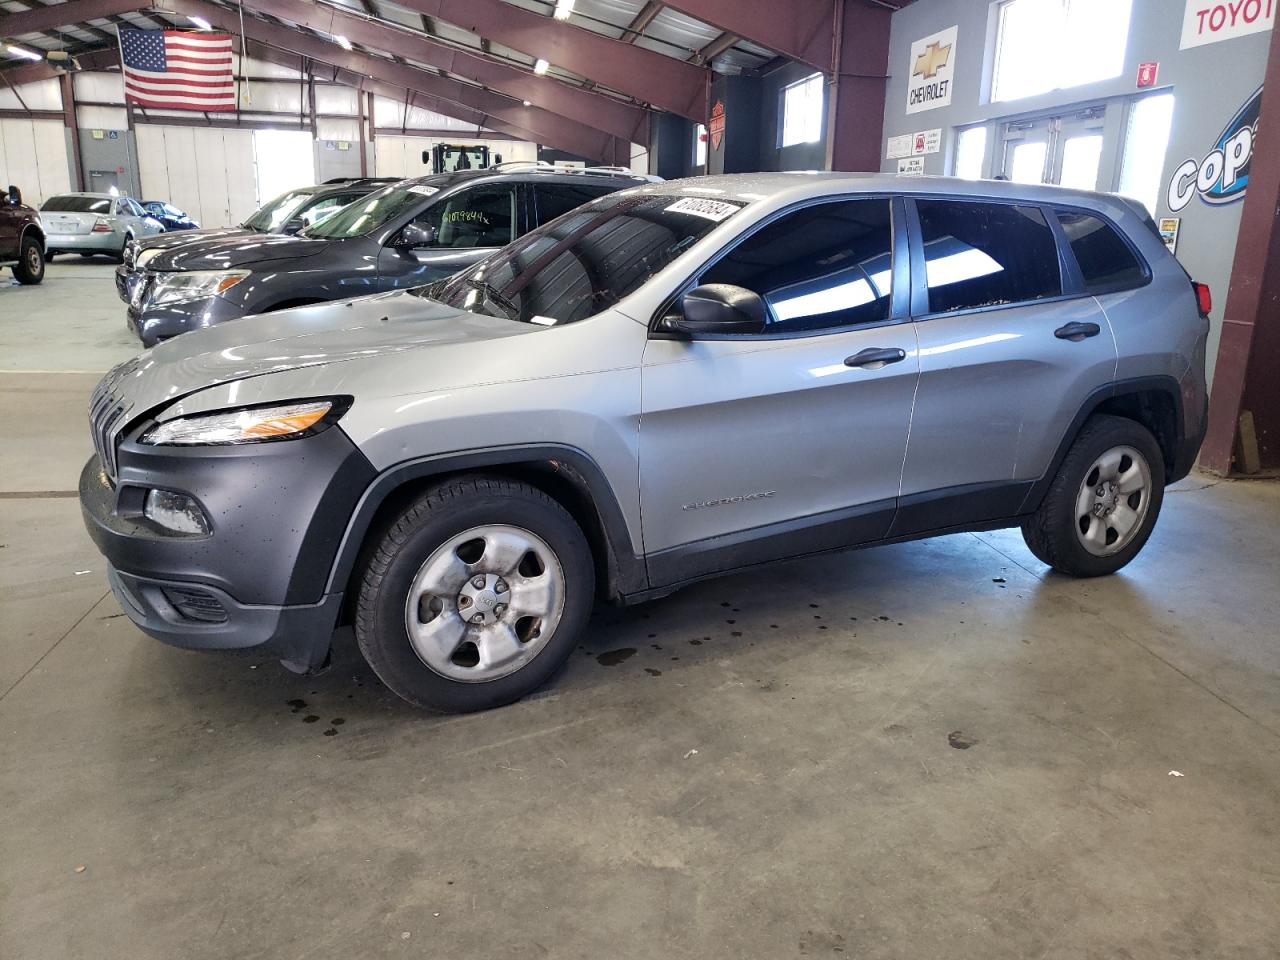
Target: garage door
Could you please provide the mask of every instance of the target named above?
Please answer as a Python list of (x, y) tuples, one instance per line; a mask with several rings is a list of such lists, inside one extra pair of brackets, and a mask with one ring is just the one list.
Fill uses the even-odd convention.
[(255, 179), (252, 131), (229, 130), (141, 124), (136, 127), (140, 178), (144, 199), (166, 200), (188, 213), (204, 226), (216, 227), (238, 224), (259, 206)]
[(22, 191), (24, 202), (38, 207), (47, 197), (72, 190), (67, 143), (63, 124), (56, 120), (36, 120), (13, 118), (0, 120), (0, 191), (12, 183)]

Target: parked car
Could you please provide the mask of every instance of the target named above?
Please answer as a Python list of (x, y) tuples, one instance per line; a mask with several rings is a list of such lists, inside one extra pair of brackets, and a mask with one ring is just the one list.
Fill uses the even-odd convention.
[(641, 185), (601, 198), (533, 231), (470, 269), (428, 287), (289, 311), (205, 329), (119, 366), (97, 388), (90, 417), (97, 450), (79, 480), (84, 514), (124, 610), (146, 633), (183, 647), (272, 649), (297, 670), (322, 666), (340, 613), (351, 610), (359, 649), (385, 684), (412, 704), (466, 711), (510, 702), (545, 682), (578, 644), (597, 596), (625, 604), (656, 597), (693, 581), (767, 561), (958, 531), (1020, 526), (1033, 553), (1052, 568), (1079, 578), (1114, 573), (1138, 555), (1157, 521), (1165, 486), (1189, 473), (1205, 431), (1208, 289), (1189, 280), (1137, 202), (1110, 195), (998, 182), (844, 174), (759, 174)]
[(44, 276), (45, 263), (44, 248), (44, 233), (38, 213), (23, 202), (20, 189), (13, 185), (9, 185), (4, 201), (0, 206), (0, 266), (10, 265), (15, 278), (20, 284), (29, 285), (40, 283)]
[(199, 229), (199, 223), (191, 218), (188, 214), (169, 203), (161, 201), (152, 200), (142, 202), (142, 207), (165, 228), (165, 232), (172, 232)]
[(564, 171), (527, 166), (504, 170), (469, 170), (402, 181), (370, 195), (290, 237), (231, 236), (139, 256), (140, 271), (129, 302), (127, 323), (147, 347), (182, 333), (244, 316), (431, 282), (477, 262), (538, 224), (598, 196), (647, 182), (647, 178), (613, 170)]
[(300, 187), (280, 195), (259, 209), (242, 223), (233, 227), (207, 228), (167, 234), (133, 243), (126, 249), (124, 262), (116, 271), (117, 294), (125, 303), (129, 303), (144, 266), (162, 251), (192, 244), (203, 244), (212, 239), (259, 237), (263, 234), (293, 234), (378, 189), (395, 182), (396, 178), (336, 178), (319, 185)]
[(46, 260), (52, 260), (57, 253), (74, 252), (86, 257), (103, 254), (122, 262), (126, 245), (135, 239), (153, 236), (163, 232), (163, 226), (130, 197), (99, 193), (78, 192), (52, 196), (41, 207), (42, 221), (46, 230)]

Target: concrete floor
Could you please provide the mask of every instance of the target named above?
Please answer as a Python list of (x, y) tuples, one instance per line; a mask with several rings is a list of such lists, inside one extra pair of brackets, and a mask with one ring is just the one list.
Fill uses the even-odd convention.
[(69, 492), (88, 449), (82, 408), (96, 375), (57, 371), (100, 370), (131, 351), (106, 264), (57, 263), (40, 289), (0, 288), (0, 561), (0, 957), (6, 960), (438, 957), (729, 957), (854, 956), (864, 958), (1276, 958), (1280, 936), (1280, 485), (1191, 478), (1173, 489), (1148, 550), (1120, 576), (1084, 583), (1046, 574), (1013, 532), (959, 536), (789, 564), (698, 586), (646, 607), (598, 613), (585, 646), (547, 691), (508, 709), (454, 719), (419, 715), (383, 690), (343, 635), (329, 673), (301, 679), (262, 659), (184, 654), (143, 637), (118, 610)]

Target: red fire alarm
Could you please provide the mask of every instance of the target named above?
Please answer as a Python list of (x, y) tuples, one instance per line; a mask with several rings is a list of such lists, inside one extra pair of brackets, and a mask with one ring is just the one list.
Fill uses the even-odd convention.
[(1159, 62), (1144, 62), (1139, 65), (1138, 69), (1136, 86), (1139, 88), (1145, 88), (1154, 87), (1157, 82)]

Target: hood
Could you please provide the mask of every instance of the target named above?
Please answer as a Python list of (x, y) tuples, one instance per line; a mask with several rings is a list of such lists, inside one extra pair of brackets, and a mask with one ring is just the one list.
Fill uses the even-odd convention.
[(205, 228), (177, 233), (166, 233), (139, 240), (137, 244), (140, 251), (153, 249), (164, 250), (181, 244), (202, 242), (234, 235), (245, 236), (264, 236), (258, 233), (235, 226), (236, 227)]
[[(537, 333), (544, 327), (464, 312), (405, 291), (395, 292), (248, 317), (178, 336), (143, 353), (107, 374), (116, 384), (114, 392), (134, 416), (204, 388), (268, 374), (357, 360), (365, 361), (413, 350), (464, 344)], [(469, 365), (473, 377), (478, 368)]]
[(152, 270), (167, 271), (219, 270), (285, 259), (293, 260), (302, 259), (318, 254), (329, 248), (334, 241), (273, 234), (238, 232), (188, 244), (179, 244), (162, 252), (148, 260), (147, 267)]

